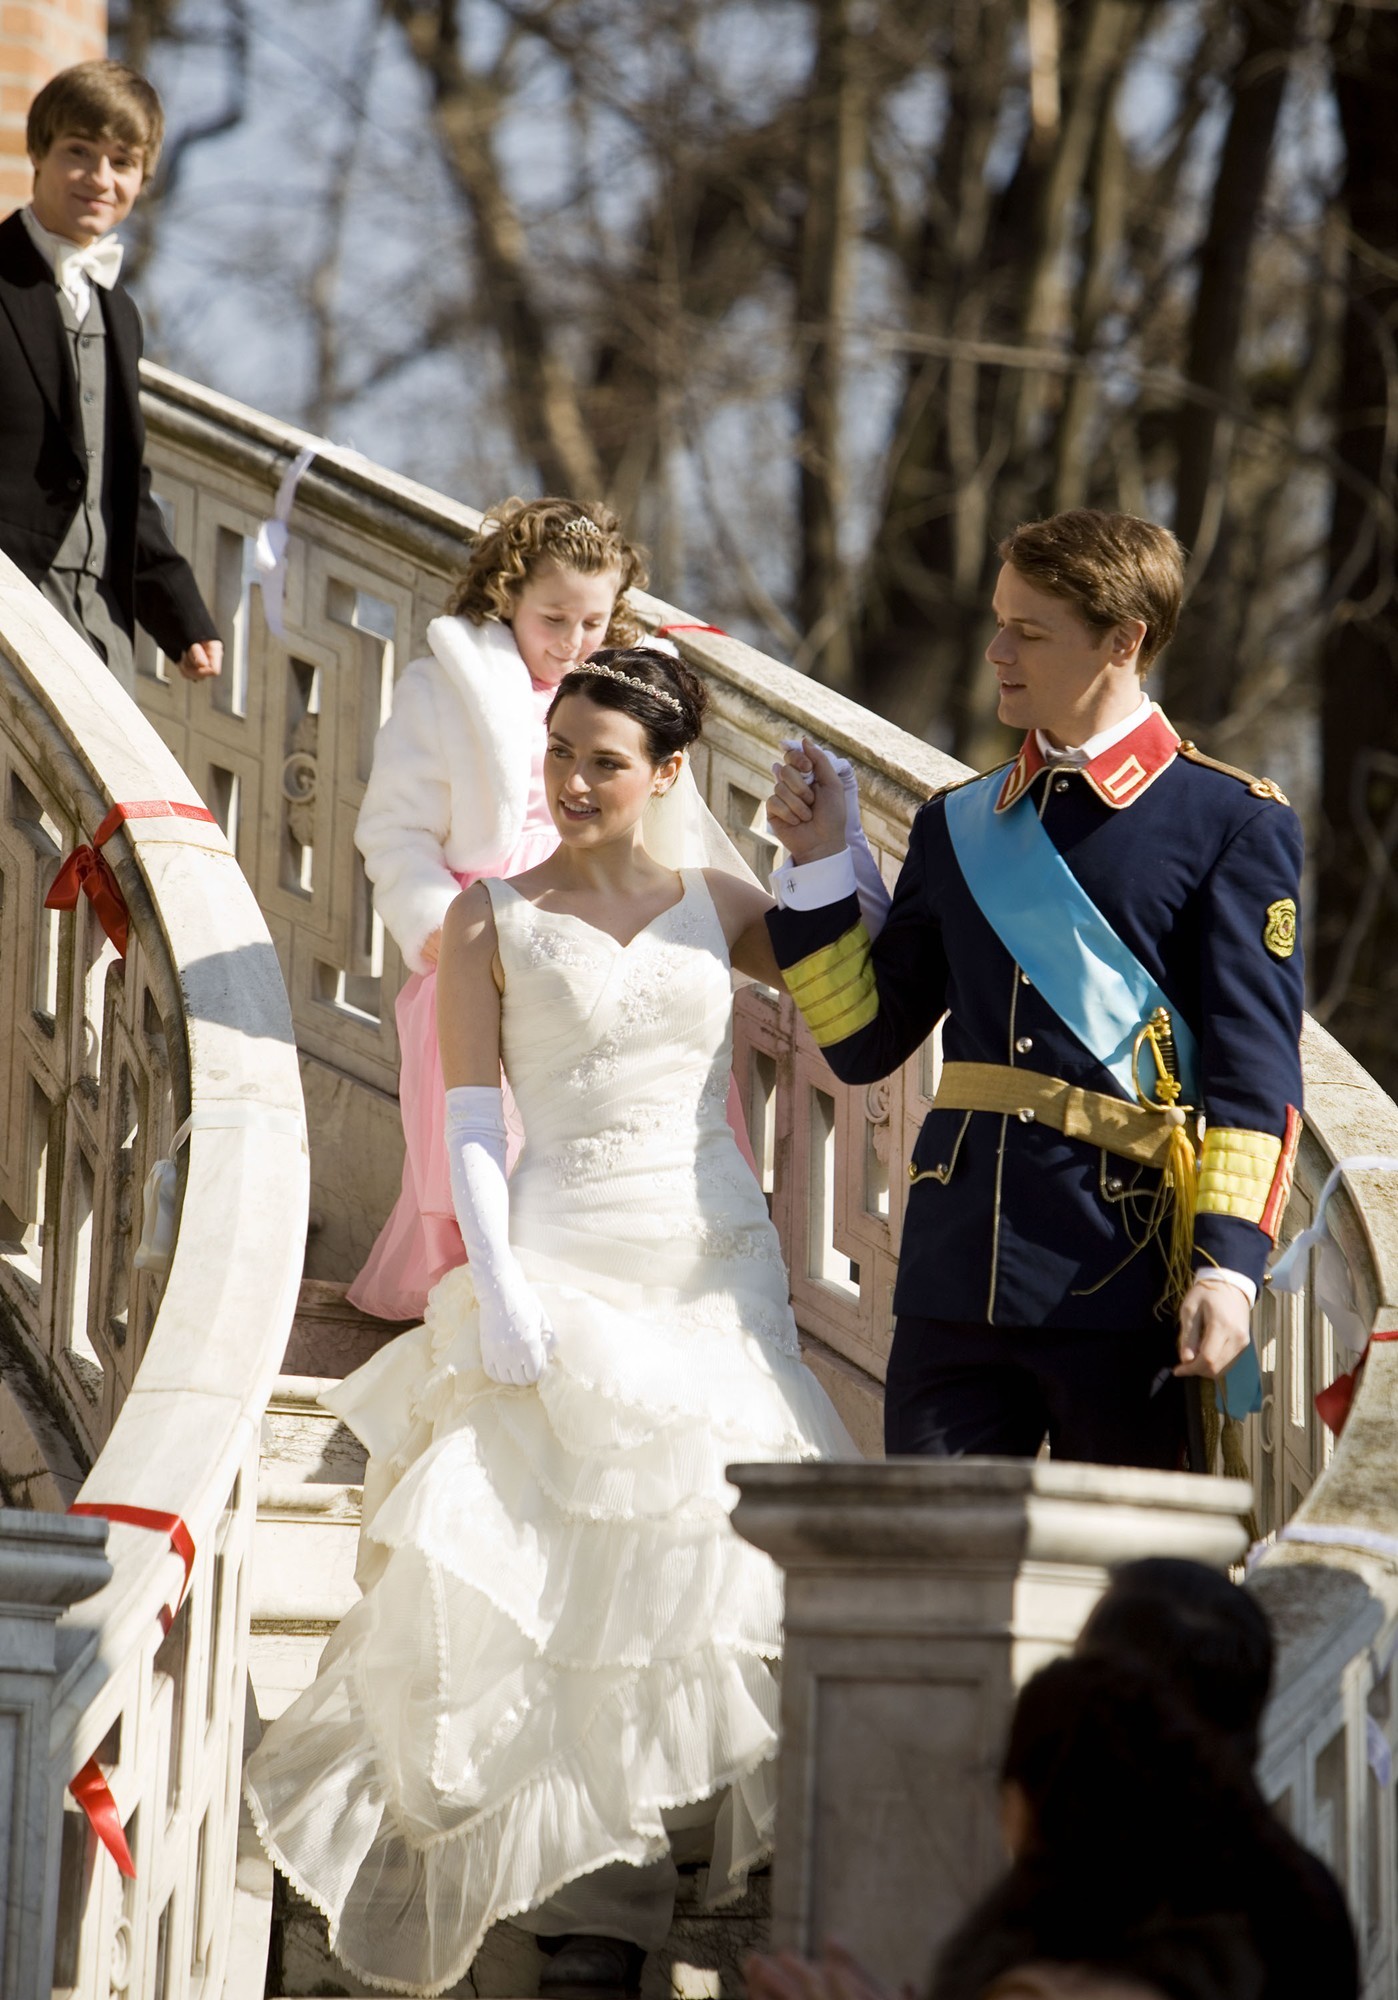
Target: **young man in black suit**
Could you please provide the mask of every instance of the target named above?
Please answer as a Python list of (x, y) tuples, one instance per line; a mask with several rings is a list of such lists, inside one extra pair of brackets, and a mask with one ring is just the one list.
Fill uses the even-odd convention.
[(134, 693), (133, 627), (139, 622), (191, 680), (219, 673), (223, 648), (188, 565), (169, 540), (143, 463), (144, 429), (139, 400), (140, 317), (118, 279), (122, 252), (111, 234), (128, 215), (159, 155), (164, 119), (157, 93), (142, 76), (119, 63), (98, 60), (65, 70), (48, 83), (30, 106), (26, 141), (35, 172), (32, 203), (0, 224), (0, 547), (93, 647), (128, 691)]

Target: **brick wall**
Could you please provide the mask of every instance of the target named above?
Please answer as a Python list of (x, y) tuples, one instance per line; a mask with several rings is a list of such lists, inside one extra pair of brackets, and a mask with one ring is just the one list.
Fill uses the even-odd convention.
[(25, 122), (28, 105), (41, 86), (56, 72), (75, 62), (102, 56), (107, 52), (107, 0), (0, 0), (0, 218), (29, 197), (31, 178), (25, 147)]

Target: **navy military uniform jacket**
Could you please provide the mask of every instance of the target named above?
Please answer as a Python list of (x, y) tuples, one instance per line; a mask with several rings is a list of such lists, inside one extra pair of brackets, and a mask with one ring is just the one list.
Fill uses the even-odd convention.
[[(1202, 758), (1152, 707), (1140, 727), (1084, 768), (1045, 766), (1033, 735), (1005, 774), (997, 811), (1029, 796), (1054, 847), (1112, 928), (1155, 979), (1198, 1039), (1204, 1137), (1194, 1268), (1212, 1264), (1260, 1280), (1288, 1190), (1300, 1124), (1302, 969), (1295, 919), (1302, 851), (1299, 822), (1275, 786)], [(1161, 1173), (1014, 1114), (932, 1109), (915, 1147), (894, 1306), (900, 1314), (1018, 1326), (1127, 1328), (1157, 1324), (1167, 1277), (1157, 1203)], [(885, 929), (868, 948), (853, 895), (815, 911), (773, 910), (766, 921), (794, 997), (823, 992), (813, 1030), (835, 1075), (851, 1085), (887, 1076), (918, 1048), (946, 1009), (943, 1060), (1028, 1068), (1121, 1099), (1114, 1077), (1041, 998), (973, 899), (953, 850), (944, 793), (919, 810)]]

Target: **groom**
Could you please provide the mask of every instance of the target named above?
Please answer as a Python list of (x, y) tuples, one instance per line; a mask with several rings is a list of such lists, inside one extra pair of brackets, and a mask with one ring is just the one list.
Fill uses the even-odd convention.
[(772, 877), (779, 906), (767, 919), (788, 986), (837, 1077), (858, 1084), (889, 1075), (924, 1041), (946, 1009), (941, 1084), (912, 1156), (886, 1393), (885, 1440), (889, 1454), (1032, 1456), (1047, 1434), (1055, 1457), (1176, 1468), (1186, 1447), (1184, 1376), (1224, 1377), (1230, 1414), (1248, 1408), (1257, 1385), (1248, 1320), (1288, 1194), (1300, 1128), (1302, 972), (1296, 932), (1302, 835), (1277, 786), (1215, 762), (1178, 736), (1140, 683), (1174, 632), (1184, 585), (1181, 550), (1168, 531), (1135, 517), (1077, 510), (1021, 527), (1002, 544), (989, 657), (998, 677), (1000, 720), (1026, 733), (1011, 765), (936, 795), (918, 814), (886, 924), (873, 945), (858, 916), (839, 781), (814, 747), (785, 766), (769, 811), (792, 859)]
[(140, 318), (118, 278), (123, 253), (111, 234), (125, 219), (154, 167), (164, 130), (159, 96), (143, 76), (114, 61), (82, 63), (53, 77), (30, 105), (26, 137), (34, 172), (32, 203), (0, 224), (0, 547), (89, 643), (130, 694), (135, 692), (133, 631), (139, 621), (190, 680), (218, 674), (222, 648), (191, 571), (168, 537), (143, 464), (144, 429), (139, 400)]

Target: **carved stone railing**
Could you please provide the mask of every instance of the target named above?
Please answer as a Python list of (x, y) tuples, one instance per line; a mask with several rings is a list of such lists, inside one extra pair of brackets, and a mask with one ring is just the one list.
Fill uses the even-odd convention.
[[(254, 902), (217, 827), (173, 816), (132, 819), (104, 847), (132, 919), (124, 962), (106, 941), (86, 900), (63, 916), (42, 907), (60, 858), (89, 838), (115, 801), (198, 802), (188, 779), (104, 669), (6, 560), (0, 558), (0, 978), (5, 1119), (0, 1134), (0, 1455), (8, 1500), (27, 1507), (122, 1506), (180, 1518), (195, 1544), (188, 1587), (168, 1529), (0, 1511), (0, 1990), (11, 2000), (45, 2000), (54, 1987), (83, 1997), (221, 1994), (229, 1951), (248, 1636), (247, 1568), (254, 1512), (259, 1418), (285, 1346), (300, 1276), (307, 1182), (295, 1048), (274, 952)], [(135, 1268), (144, 1177), (190, 1113), (197, 1123), (179, 1157), (179, 1225), (167, 1273)], [(126, 1880), (65, 1788), (92, 1762), (110, 1793), (136, 1868)]]

